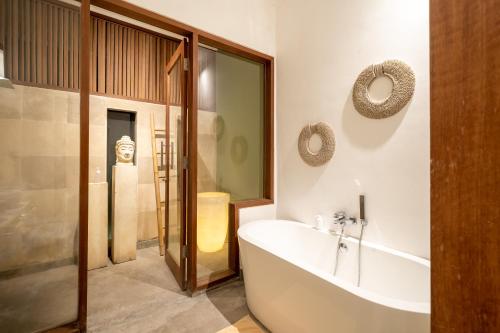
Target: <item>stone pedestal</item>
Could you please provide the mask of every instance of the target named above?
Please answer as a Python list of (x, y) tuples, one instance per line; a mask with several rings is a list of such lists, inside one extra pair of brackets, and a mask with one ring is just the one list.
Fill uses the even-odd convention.
[(137, 236), (138, 216), (138, 178), (137, 167), (133, 165), (119, 165), (112, 168), (112, 239), (112, 260), (115, 264), (136, 259)]
[(108, 198), (108, 182), (103, 182), (99, 183), (89, 183), (89, 206), (88, 229), (88, 269), (90, 270), (107, 266), (108, 258), (108, 210), (107, 206)]

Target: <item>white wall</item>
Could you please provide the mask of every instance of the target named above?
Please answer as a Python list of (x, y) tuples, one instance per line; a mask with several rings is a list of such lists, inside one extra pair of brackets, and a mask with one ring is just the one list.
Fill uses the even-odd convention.
[[(226, 0), (126, 0), (129, 2), (219, 36), (272, 56), (276, 54), (276, 7), (275, 0), (248, 0), (244, 1)], [(241, 210), (240, 224), (259, 218), (274, 218), (276, 213), (276, 205), (260, 206)], [(277, 193), (277, 187), (274, 192)]]
[[(387, 0), (369, 1), (313, 0), (306, 2), (299, 0), (266, 0), (244, 1), (222, 0), (128, 0), (135, 4), (276, 57), (277, 107), (276, 131), (278, 144), (277, 191), (279, 217), (311, 222), (316, 213), (330, 214), (339, 209), (357, 212), (357, 195), (363, 191), (367, 197), (367, 216), (370, 220), (365, 238), (385, 245), (425, 257), (429, 257), (429, 182), (429, 78), (428, 3), (420, 0)], [(387, 59), (400, 59), (409, 64), (416, 73), (416, 88), (414, 96), (408, 107), (393, 117), (383, 120), (372, 120), (364, 118), (353, 109), (351, 97), (353, 83), (360, 71), (370, 64), (382, 62)], [(297, 138), (303, 125), (318, 121), (328, 121), (336, 132), (337, 148), (333, 160), (324, 167), (309, 168), (300, 158), (297, 151)], [(275, 213), (275, 205), (242, 210), (240, 219), (242, 223), (258, 218), (272, 218)]]
[(273, 56), (275, 52), (275, 0), (249, 0), (243, 1), (227, 0), (127, 0), (126, 1), (203, 30)]
[[(277, 84), (278, 194), (278, 216), (311, 223), (316, 213), (330, 214), (339, 209), (354, 213), (358, 212), (357, 195), (362, 192), (366, 193), (368, 226), (365, 238), (398, 249), (429, 258), (430, 183), (429, 94), (429, 42), (428, 1), (412, 0), (345, 1), (341, 0), (286, 0), (277, 3)], [(353, 83), (361, 70), (373, 63), (379, 63), (388, 59), (400, 59), (412, 67), (416, 75), (416, 90), (409, 106), (393, 117), (382, 120), (373, 120), (362, 117), (353, 107), (351, 96)], [(336, 152), (331, 162), (321, 167), (309, 167), (300, 159), (297, 148), (297, 139), (302, 127), (320, 121), (330, 122), (336, 137)], [(351, 230), (357, 236), (358, 230)]]

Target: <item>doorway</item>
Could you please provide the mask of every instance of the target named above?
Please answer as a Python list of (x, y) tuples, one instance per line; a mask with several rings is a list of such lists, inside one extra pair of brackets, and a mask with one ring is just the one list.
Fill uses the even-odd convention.
[[(129, 136), (132, 141), (136, 142), (136, 123), (135, 125), (136, 116), (135, 112), (130, 112), (119, 110), (108, 109), (107, 114), (107, 129), (106, 152), (107, 159), (106, 160), (106, 170), (108, 189), (108, 248), (108, 256), (110, 256), (112, 236), (112, 168), (116, 161), (115, 144), (122, 136)], [(134, 164), (136, 158), (134, 155)]]

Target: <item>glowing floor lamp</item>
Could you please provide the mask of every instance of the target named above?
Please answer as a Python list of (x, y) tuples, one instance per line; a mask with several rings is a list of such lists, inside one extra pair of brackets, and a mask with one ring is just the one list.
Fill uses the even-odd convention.
[(228, 193), (218, 192), (204, 192), (202, 193), (198, 193), (197, 210), (197, 244), (200, 251), (210, 253), (222, 250), (227, 236), (228, 228), (228, 211), (230, 196)]

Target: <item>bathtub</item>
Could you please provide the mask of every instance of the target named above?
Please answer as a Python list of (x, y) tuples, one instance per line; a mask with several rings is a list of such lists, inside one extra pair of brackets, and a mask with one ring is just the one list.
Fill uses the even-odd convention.
[(238, 234), (247, 301), (250, 311), (273, 333), (304, 333), (308, 332), (343, 333), (415, 333), (430, 332), (430, 264), (427, 260), (378, 245), (363, 241), (361, 252), (361, 274), (360, 287), (357, 287), (358, 269), (358, 240), (351, 238), (343, 238), (349, 249), (340, 254), (336, 277), (333, 274), (338, 236), (319, 231), (303, 223), (280, 220), (264, 220), (249, 223), (239, 228)]

